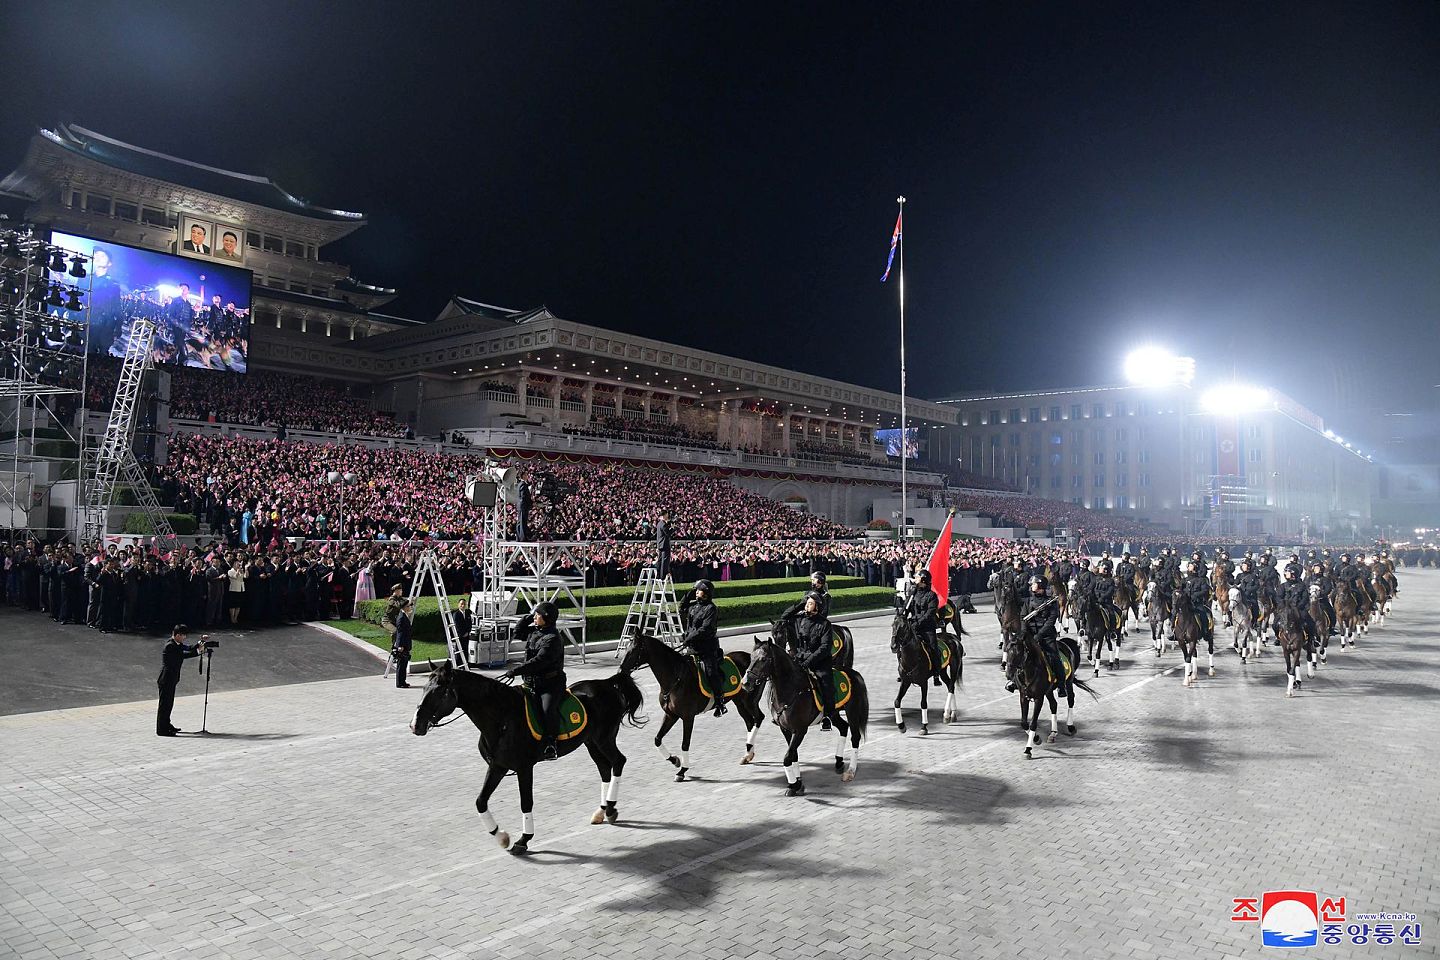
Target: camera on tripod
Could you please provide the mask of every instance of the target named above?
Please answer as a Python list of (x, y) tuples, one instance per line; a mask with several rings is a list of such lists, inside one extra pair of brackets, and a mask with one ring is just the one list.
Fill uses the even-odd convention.
[(221, 643), (217, 640), (213, 640), (202, 637), (201, 644), (202, 649), (206, 651), (212, 651), (220, 648)]

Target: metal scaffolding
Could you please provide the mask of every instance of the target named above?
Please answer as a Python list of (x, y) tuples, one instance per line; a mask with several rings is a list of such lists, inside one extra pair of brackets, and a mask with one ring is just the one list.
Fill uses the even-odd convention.
[(90, 293), (89, 258), (48, 244), (31, 228), (0, 232), (0, 528), (12, 540), (29, 537), (48, 539), (69, 532), (70, 524), (51, 521), (78, 497), (83, 458), (84, 391), (87, 369), (88, 322), (85, 313)]

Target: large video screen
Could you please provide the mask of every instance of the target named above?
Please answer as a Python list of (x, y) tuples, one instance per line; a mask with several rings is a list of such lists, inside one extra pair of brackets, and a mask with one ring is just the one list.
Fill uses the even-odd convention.
[[(902, 430), (898, 428), (874, 430), (874, 435), (877, 440), (885, 444), (887, 457), (902, 457)], [(919, 428), (907, 427), (904, 431), (903, 456), (910, 459), (915, 459), (919, 457)]]
[[(155, 322), (156, 330), (152, 355), (155, 362), (243, 373), (247, 367), (249, 322), (251, 315), (251, 272), (240, 268), (56, 232), (51, 236), (51, 244), (89, 257), (91, 293), (84, 315), (89, 321), (89, 352), (123, 358), (134, 318), (145, 317)], [(56, 272), (55, 283), (76, 283), (74, 279)]]

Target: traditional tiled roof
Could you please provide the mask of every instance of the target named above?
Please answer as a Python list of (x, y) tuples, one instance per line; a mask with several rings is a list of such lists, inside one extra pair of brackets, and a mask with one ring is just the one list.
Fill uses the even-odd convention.
[(365, 214), (317, 206), (297, 197), (267, 177), (235, 172), (175, 157), (123, 142), (73, 124), (60, 124), (54, 129), (41, 129), (41, 135), (70, 152), (130, 173), (184, 186), (204, 192), (285, 212), (323, 220), (357, 224), (365, 223)]

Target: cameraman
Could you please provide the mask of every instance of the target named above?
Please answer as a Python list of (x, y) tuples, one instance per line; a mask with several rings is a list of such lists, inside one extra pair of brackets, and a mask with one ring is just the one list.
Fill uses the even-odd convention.
[(202, 636), (201, 642), (191, 646), (185, 643), (188, 627), (183, 624), (176, 624), (173, 629), (171, 638), (162, 651), (162, 669), (158, 677), (159, 701), (157, 713), (156, 735), (171, 737), (182, 731), (171, 723), (171, 713), (184, 660), (202, 654), (207, 636)]
[(401, 603), (398, 615), (394, 621), (396, 628), (392, 638), (392, 654), (395, 664), (396, 687), (401, 689), (410, 687), (407, 681), (407, 667), (411, 657), (412, 647), (413, 601), (406, 597)]

